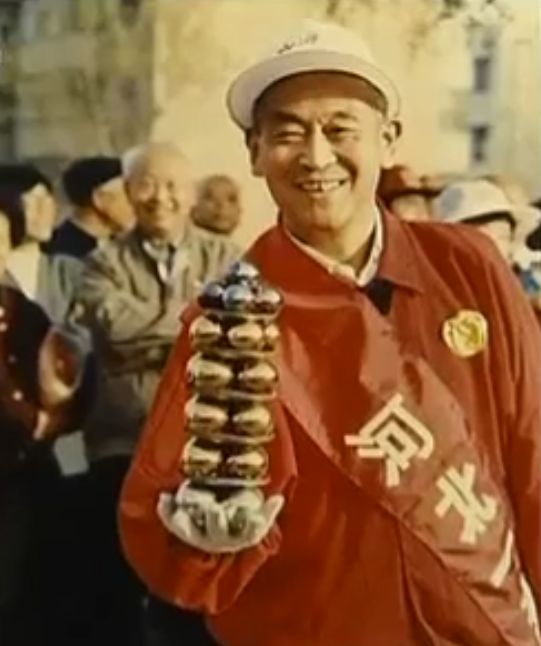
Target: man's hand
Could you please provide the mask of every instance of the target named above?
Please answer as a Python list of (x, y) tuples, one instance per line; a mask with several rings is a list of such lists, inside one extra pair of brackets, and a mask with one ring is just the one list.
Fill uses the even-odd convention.
[(38, 380), (41, 404), (46, 408), (53, 408), (69, 400), (73, 395), (80, 383), (82, 371), (82, 359), (77, 351), (63, 334), (53, 328), (47, 334), (40, 348), (38, 360)]
[(261, 492), (245, 490), (218, 503), (213, 493), (191, 489), (185, 482), (180, 488), (176, 495), (161, 493), (157, 507), (157, 514), (166, 528), (179, 539), (191, 546), (209, 553), (235, 553), (260, 543), (268, 533), (275, 522), (284, 502), (283, 495), (272, 495), (266, 502)]
[(44, 410), (39, 410), (36, 425), (33, 431), (32, 436), (33, 440), (38, 441), (44, 441), (57, 436), (62, 432), (62, 417), (56, 414), (52, 414)]

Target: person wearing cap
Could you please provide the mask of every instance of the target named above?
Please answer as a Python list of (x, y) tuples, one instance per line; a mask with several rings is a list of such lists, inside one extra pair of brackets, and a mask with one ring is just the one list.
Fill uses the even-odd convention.
[(110, 239), (87, 257), (76, 300), (77, 320), (90, 330), (97, 368), (96, 400), (83, 428), (90, 473), (92, 550), (89, 560), (94, 574), (86, 582), (91, 593), (92, 633), (97, 643), (140, 644), (143, 639), (141, 624), (145, 592), (127, 565), (120, 549), (116, 519), (116, 507), (121, 485), (150, 407), (168, 356), (181, 327), (180, 314), (205, 283), (223, 271), (226, 259), (215, 253), (216, 245), (208, 236), (200, 235), (189, 226), (189, 216), (195, 201), (195, 185), (190, 162), (176, 146), (166, 142), (152, 142), (130, 150), (123, 159), (123, 173), (129, 198), (136, 216), (136, 226), (125, 235)]
[(380, 176), (377, 192), (382, 201), (390, 211), (407, 221), (425, 221), (431, 218), (429, 202), (437, 193), (429, 185), (425, 185), (420, 177), (410, 168), (404, 165), (395, 165), (388, 169), (383, 169)]
[(538, 275), (541, 258), (540, 252), (530, 248), (527, 243), (528, 237), (541, 220), (541, 214), (539, 210), (522, 201), (513, 201), (503, 189), (490, 178), (451, 183), (436, 199), (434, 203), (435, 216), (444, 222), (468, 225), (476, 228), (491, 240), (518, 277), (533, 307), (537, 317), (539, 318), (540, 285)]
[(50, 254), (63, 254), (79, 258), (83, 258), (96, 248), (99, 244), (114, 235), (128, 231), (134, 226), (134, 214), (127, 197), (122, 174), (122, 167), (120, 158), (106, 156), (96, 156), (77, 159), (66, 168), (62, 176), (63, 189), (73, 207), (73, 213), (57, 227), (50, 242), (45, 247)]
[(464, 224), (474, 227), (492, 240), (498, 250), (509, 264), (513, 264), (515, 254), (520, 253), (527, 235), (521, 234), (517, 240), (517, 230), (532, 232), (541, 217), (538, 210), (526, 204), (517, 203), (510, 200), (501, 188), (489, 180), (480, 179), (455, 182), (447, 186), (434, 201), (434, 212), (435, 218), (447, 223)]
[[(355, 36), (340, 27), (309, 21), (234, 80), (227, 95), (230, 114), (244, 132), (254, 175), (264, 177), (279, 211), (278, 223), (257, 240), (246, 256), (285, 297), (280, 319), (279, 398), (274, 410), (275, 438), (269, 446), (270, 480), (262, 503), (248, 507), (235, 499), (192, 496), (179, 467), (185, 441), (186, 362), (191, 353), (188, 329), (199, 308), (185, 311), (183, 330), (168, 362), (155, 403), (124, 484), (119, 513), (124, 553), (153, 592), (181, 607), (202, 610), (216, 642), (225, 646), (417, 646), (421, 644), (533, 646), (538, 643), (538, 613), (541, 596), (541, 364), (541, 339), (532, 313), (509, 269), (485, 237), (465, 228), (399, 220), (378, 207), (375, 194), (381, 168), (390, 166), (398, 133), (398, 92)], [(246, 521), (239, 533), (229, 532), (228, 516), (241, 513)], [(194, 526), (185, 508), (195, 504), (199, 527)]]

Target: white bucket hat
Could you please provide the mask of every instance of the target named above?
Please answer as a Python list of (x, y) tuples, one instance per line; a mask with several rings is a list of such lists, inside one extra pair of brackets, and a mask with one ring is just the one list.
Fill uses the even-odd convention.
[(439, 196), (435, 198), (432, 204), (433, 211), (436, 219), (449, 223), (457, 223), (471, 220), (493, 213), (508, 213), (517, 226), (532, 229), (539, 223), (541, 213), (536, 209), (527, 205), (517, 204), (510, 201), (502, 189), (491, 182), (486, 180), (467, 180), (453, 183), (443, 190)]
[(243, 129), (249, 129), (252, 125), (253, 108), (256, 101), (268, 87), (279, 80), (300, 73), (323, 71), (342, 72), (360, 77), (370, 83), (381, 92), (387, 101), (387, 116), (394, 119), (398, 116), (400, 105), (400, 98), (396, 87), (387, 75), (377, 66), (367, 45), (354, 33), (337, 25), (306, 19), (295, 31), (284, 38), (270, 51), (236, 77), (229, 87), (226, 100), (229, 112), (233, 120)]

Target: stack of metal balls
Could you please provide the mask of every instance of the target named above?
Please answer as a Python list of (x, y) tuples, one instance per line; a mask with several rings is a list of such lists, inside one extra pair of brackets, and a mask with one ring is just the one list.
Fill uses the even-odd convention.
[(260, 487), (267, 482), (269, 461), (265, 445), (274, 438), (273, 419), (269, 405), (276, 396), (277, 382), (277, 371), (272, 359), (279, 340), (279, 330), (276, 323), (282, 303), (281, 294), (263, 282), (257, 268), (251, 264), (241, 261), (234, 264), (222, 281), (209, 283), (198, 298), (203, 312), (191, 325), (189, 333), (194, 353), (188, 362), (187, 375), (191, 396), (185, 407), (186, 428), (191, 437), (186, 444), (182, 456), (182, 468), (191, 485), (225, 494), (234, 490)]

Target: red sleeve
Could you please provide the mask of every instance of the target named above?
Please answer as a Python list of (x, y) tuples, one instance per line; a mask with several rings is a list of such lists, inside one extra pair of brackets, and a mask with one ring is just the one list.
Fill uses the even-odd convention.
[(523, 568), (531, 585), (539, 610), (541, 610), (541, 334), (532, 308), (517, 279), (493, 251), (492, 273), (501, 310), (498, 314), (503, 321), (502, 334), (498, 344), (502, 352), (508, 351), (509, 374), (493, 375), (495, 382), (503, 379), (509, 383), (501, 386), (499, 396), (507, 398), (508, 417), (505, 421), (505, 434), (503, 441), (507, 486), (515, 518), (516, 541)]
[[(278, 526), (273, 527), (269, 534), (259, 545), (233, 555), (210, 555), (189, 547), (167, 531), (156, 514), (156, 506), (160, 492), (175, 492), (182, 480), (179, 466), (182, 447), (187, 438), (183, 428), (184, 404), (188, 395), (185, 383), (185, 367), (190, 354), (188, 338), (185, 331), (177, 342), (166, 368), (155, 402), (123, 488), (119, 511), (119, 521), (122, 544), (128, 560), (142, 579), (155, 594), (177, 605), (210, 613), (218, 613), (232, 604), (261, 566), (280, 548), (281, 534)], [(293, 452), (283, 414), (278, 405), (275, 411), (277, 436), (269, 448), (271, 471), (271, 484), (265, 494), (289, 491), (295, 472)]]

